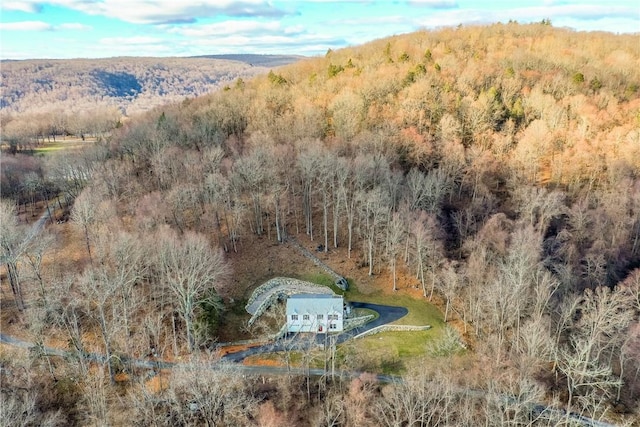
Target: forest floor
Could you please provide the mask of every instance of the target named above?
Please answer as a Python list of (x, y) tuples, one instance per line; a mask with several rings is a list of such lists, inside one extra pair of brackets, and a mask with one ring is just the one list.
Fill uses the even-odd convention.
[[(403, 324), (420, 325), (430, 324), (434, 329), (426, 332), (389, 332), (358, 340), (357, 344), (349, 346), (349, 351), (359, 353), (359, 359), (369, 354), (373, 360), (364, 360), (363, 364), (373, 369), (381, 368), (386, 372), (393, 372), (404, 363), (400, 359), (424, 357), (427, 343), (441, 336), (444, 326), (442, 315), (445, 303), (436, 293), (432, 301), (424, 297), (419, 281), (414, 276), (403, 269), (398, 269), (397, 282), (397, 291), (393, 291), (391, 274), (385, 264), (375, 266), (373, 275), (369, 277), (368, 268), (362, 260), (360, 250), (353, 250), (349, 259), (346, 247), (332, 248), (327, 252), (319, 252), (315, 250), (320, 243), (318, 239), (311, 240), (305, 233), (294, 235), (298, 242), (338, 273), (349, 279), (350, 289), (345, 295), (348, 300), (407, 307), (410, 314), (398, 322)], [(332, 279), (309, 259), (304, 256), (292, 244), (276, 242), (275, 234), (261, 236), (247, 235), (239, 242), (238, 252), (228, 252), (227, 257), (232, 269), (231, 279), (218, 291), (225, 301), (227, 308), (218, 331), (218, 342), (230, 342), (251, 338), (259, 338), (264, 331), (248, 331), (246, 325), (249, 315), (245, 309), (246, 301), (257, 286), (274, 277), (280, 276), (291, 277), (326, 285), (332, 284)], [(52, 252), (56, 253), (56, 260), (66, 260), (62, 263), (51, 265), (52, 257), (45, 257), (44, 267), (57, 276), (64, 271), (78, 271), (88, 261), (86, 249), (80, 232), (69, 222), (57, 222), (62, 213), (58, 210), (53, 224), (47, 222), (46, 227), (57, 234), (57, 243)], [(27, 339), (30, 332), (25, 330), (14, 307), (9, 286), (3, 277), (0, 315), (3, 333)], [(30, 224), (36, 221), (40, 213), (23, 210), (20, 214), (21, 222)], [(447, 323), (462, 333), (462, 323), (455, 319)], [(55, 346), (57, 338), (51, 337), (46, 344)], [(279, 328), (279, 321), (274, 319), (272, 327)]]

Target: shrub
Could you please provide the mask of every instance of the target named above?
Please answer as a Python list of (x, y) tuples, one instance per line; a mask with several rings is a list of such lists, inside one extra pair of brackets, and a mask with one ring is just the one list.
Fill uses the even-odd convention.
[(273, 72), (274, 71), (270, 71), (268, 75), (268, 78), (271, 83), (277, 85), (282, 85), (287, 83), (287, 80), (282, 76)]
[(340, 72), (344, 71), (344, 67), (340, 65), (330, 64), (328, 69), (328, 73), (329, 77), (333, 77), (340, 73)]
[(595, 92), (602, 88), (602, 82), (596, 77), (595, 77), (589, 82), (589, 86), (591, 90)]

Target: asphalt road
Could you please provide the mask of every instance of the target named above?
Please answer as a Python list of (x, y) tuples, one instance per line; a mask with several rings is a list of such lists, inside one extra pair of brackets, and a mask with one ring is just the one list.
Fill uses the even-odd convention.
[[(322, 369), (312, 369), (265, 366), (248, 366), (240, 364), (234, 364), (233, 369), (245, 375), (300, 375), (321, 376), (333, 374)], [(615, 427), (614, 425), (598, 420), (594, 420), (576, 413), (567, 413), (563, 410), (539, 404), (532, 404), (531, 409), (533, 415), (540, 416), (548, 415), (557, 418), (565, 417), (576, 424), (588, 427)], [(138, 359), (128, 359), (123, 361), (131, 366), (148, 369), (165, 369), (182, 368), (193, 365), (186, 363), (177, 363), (162, 361), (154, 361)], [(0, 342), (14, 346), (29, 349), (36, 346), (32, 343), (9, 336), (0, 333)], [(75, 356), (72, 352), (45, 347), (40, 350), (45, 354), (63, 357), (71, 357)], [(333, 375), (344, 378), (356, 378), (363, 373), (356, 371), (336, 371)], [(389, 375), (377, 375), (377, 380), (382, 383), (401, 382), (402, 378)], [(89, 353), (84, 355), (87, 360), (105, 364), (105, 356), (101, 354)], [(220, 363), (205, 365), (199, 365), (204, 369), (223, 369), (230, 364)], [(467, 394), (477, 395), (481, 397), (485, 395), (485, 390), (463, 390)], [(512, 403), (513, 396), (501, 395), (504, 403)], [(390, 307), (394, 309), (399, 307)]]
[[(331, 373), (322, 369), (308, 369), (293, 367), (259, 366), (254, 366), (238, 364), (233, 364), (231, 359), (206, 365), (198, 365), (204, 369), (212, 369), (214, 370), (223, 369), (228, 366), (233, 366), (233, 369), (247, 375), (302, 375), (319, 376), (330, 375)], [(194, 365), (188, 363), (169, 362), (161, 360), (156, 360), (127, 358), (121, 361), (127, 365), (133, 367), (147, 369), (169, 369), (191, 367)], [(0, 333), (0, 343), (26, 349), (31, 349), (37, 346), (33, 343)], [(76, 353), (55, 348), (45, 347), (40, 349), (42, 353), (50, 356), (67, 357), (77, 357)], [(85, 353), (84, 357), (87, 361), (101, 363), (106, 363), (104, 354), (92, 353)], [(345, 378), (355, 378), (361, 375), (363, 372), (355, 371), (344, 371), (340, 370), (333, 373), (334, 376)], [(400, 378), (392, 375), (381, 375), (376, 375), (378, 381), (386, 383), (400, 381)]]

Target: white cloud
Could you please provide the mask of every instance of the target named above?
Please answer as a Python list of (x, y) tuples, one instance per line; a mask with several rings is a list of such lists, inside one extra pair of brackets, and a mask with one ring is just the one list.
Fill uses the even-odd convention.
[[(329, 3), (342, 4), (346, 3), (355, 4), (371, 4), (377, 2), (374, 0), (306, 0), (306, 3)], [(389, 1), (387, 0), (382, 0), (385, 1)]]
[(21, 22), (0, 23), (0, 30), (7, 31), (24, 31), (37, 32), (48, 31), (53, 30), (53, 26), (45, 22), (41, 21), (19, 21)]
[(144, 37), (140, 36), (138, 37), (113, 37), (103, 38), (99, 40), (99, 44), (112, 46), (114, 45), (118, 46), (133, 45), (137, 46), (144, 45), (151, 45), (166, 44), (166, 40), (160, 38), (150, 37)]
[(397, 25), (406, 24), (408, 21), (407, 17), (398, 15), (390, 15), (386, 16), (382, 16), (362, 17), (343, 19), (339, 19), (332, 21), (332, 23), (341, 25), (354, 26), (367, 26), (372, 25), (376, 26), (385, 25)]
[(78, 23), (65, 23), (55, 26), (42, 21), (18, 21), (20, 22), (0, 23), (0, 30), (7, 31), (18, 31), (39, 32), (65, 30), (89, 30), (93, 27)]
[[(513, 20), (521, 22), (534, 22), (549, 18), (554, 26), (569, 26), (576, 29), (585, 29), (591, 27), (590, 22), (617, 18), (624, 19), (626, 25), (619, 29), (620, 32), (634, 32), (633, 27), (638, 31), (638, 9), (633, 7), (607, 6), (580, 4), (567, 5), (563, 4), (554, 6), (527, 7), (495, 10), (479, 9), (460, 9), (439, 11), (420, 18), (416, 18), (412, 21), (423, 27), (432, 28), (462, 24), (483, 24)], [(571, 25), (567, 24), (570, 20)]]
[(190, 37), (207, 37), (212, 36), (241, 35), (253, 36), (258, 35), (262, 36), (266, 34), (281, 33), (296, 33), (295, 28), (288, 31), (285, 29), (283, 30), (279, 22), (273, 21), (269, 22), (247, 21), (231, 20), (222, 22), (200, 25), (190, 25), (172, 26), (168, 28), (168, 32)]
[(411, 6), (428, 7), (430, 8), (443, 9), (455, 8), (459, 6), (455, 0), (408, 0), (407, 3)]
[(78, 23), (64, 23), (60, 25), (55, 27), (56, 29), (63, 30), (70, 30), (85, 31), (93, 29), (91, 28), (93, 27), (84, 24)]
[(154, 37), (140, 36), (134, 37), (112, 37), (102, 38), (98, 40), (99, 47), (97, 56), (102, 57), (127, 56), (175, 56), (178, 49), (176, 42), (168, 43), (166, 39)]
[(263, 0), (172, 0), (105, 0), (101, 1), (89, 0), (43, 0), (48, 4), (65, 7), (93, 15), (99, 15), (114, 18), (131, 23), (144, 24), (189, 23), (199, 19), (223, 16), (236, 17), (272, 17), (283, 16), (284, 12), (274, 6), (271, 1)]
[(32, 1), (10, 0), (5, 0), (0, 3), (0, 10), (13, 11), (18, 11), (30, 13), (37, 13), (41, 10), (41, 6), (37, 3)]

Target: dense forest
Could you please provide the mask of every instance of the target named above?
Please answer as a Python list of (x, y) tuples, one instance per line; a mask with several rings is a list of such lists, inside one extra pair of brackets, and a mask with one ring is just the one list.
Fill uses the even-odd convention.
[[(580, 33), (543, 24), (511, 23), (416, 32), (335, 51), (278, 68), (252, 79), (238, 79), (220, 91), (156, 109), (111, 130), (108, 137), (85, 150), (38, 158), (16, 153), (9, 178), (3, 169), (3, 200), (0, 211), (2, 259), (2, 330), (22, 330), (37, 345), (23, 361), (1, 350), (3, 412), (12, 425), (316, 425), (320, 426), (509, 425), (575, 425), (579, 416), (626, 425), (637, 425), (640, 415), (640, 36)], [(271, 252), (284, 251), (291, 236), (338, 254), (364, 276), (385, 278), (382, 291), (390, 305), (412, 285), (414, 298), (438, 302), (450, 335), (465, 344), (466, 350), (432, 352), (405, 370), (398, 381), (381, 384), (373, 374), (337, 378), (290, 375), (266, 379), (238, 373), (233, 365), (209, 371), (211, 344), (223, 335), (220, 327), (258, 282), (238, 278), (240, 255), (247, 252), (256, 262), (267, 255), (254, 251), (263, 241)], [(151, 354), (162, 359), (193, 361), (166, 374), (166, 384), (152, 388), (146, 370), (125, 369), (120, 354), (144, 358)], [(32, 218), (34, 205), (54, 211), (57, 219), (35, 240), (22, 217)], [(76, 356), (63, 359), (38, 350), (56, 343)], [(259, 273), (261, 278), (289, 274), (276, 264)], [(345, 371), (367, 370), (353, 361), (343, 361)], [(107, 362), (93, 364), (89, 352), (104, 354)]]

